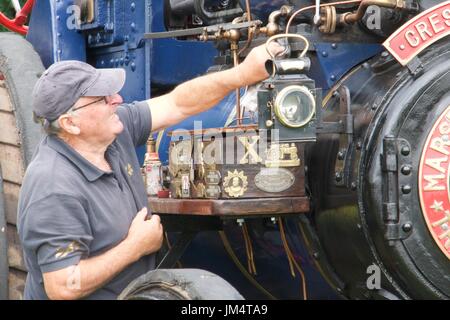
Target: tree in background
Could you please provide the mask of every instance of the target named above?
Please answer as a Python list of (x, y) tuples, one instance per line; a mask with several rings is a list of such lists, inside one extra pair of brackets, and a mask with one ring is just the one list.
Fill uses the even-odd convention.
[[(1, 12), (7, 16), (9, 18), (14, 18), (15, 16), (15, 11), (11, 1), (9, 0), (0, 0), (0, 12)], [(0, 25), (0, 32), (2, 32), (9, 31), (9, 30)], [(19, 1), (22, 7), (26, 2), (28, 0), (19, 0)]]

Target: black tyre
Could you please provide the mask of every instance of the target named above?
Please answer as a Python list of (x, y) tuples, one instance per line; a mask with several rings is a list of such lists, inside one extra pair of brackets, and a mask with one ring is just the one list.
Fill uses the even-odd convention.
[(10, 33), (0, 33), (0, 162), (1, 170), (0, 189), (3, 207), (0, 211), (0, 258), (0, 279), (8, 279), (8, 281), (0, 281), (0, 294), (2, 298), (21, 299), (23, 292), (26, 275), (26, 270), (16, 229), (17, 203), (18, 195), (25, 169), (32, 157), (35, 148), (42, 136), (40, 126), (34, 123), (31, 110), (31, 93), (36, 82), (44, 70), (41, 60), (31, 45), (21, 36)]
[(243, 300), (243, 297), (229, 283), (219, 276), (208, 271), (197, 269), (157, 269), (149, 272), (134, 280), (121, 294), (118, 298), (120, 300), (223, 300)]

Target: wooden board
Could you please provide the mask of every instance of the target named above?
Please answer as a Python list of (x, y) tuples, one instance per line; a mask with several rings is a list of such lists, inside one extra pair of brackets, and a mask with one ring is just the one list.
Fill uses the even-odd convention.
[(18, 131), (15, 120), (14, 114), (9, 112), (4, 112), (0, 111), (0, 122), (1, 126), (0, 135), (0, 142), (4, 142), (18, 146), (20, 146), (20, 141)]
[(12, 269), (10, 269), (9, 276), (9, 299), (12, 300), (21, 300), (23, 299), (23, 295), (27, 273), (18, 270)]
[(170, 214), (216, 215), (217, 216), (249, 216), (283, 214), (292, 214), (309, 212), (309, 198), (305, 197), (264, 198), (260, 199), (241, 199), (237, 200), (207, 199), (181, 199), (163, 198), (149, 197), (149, 205), (153, 213)]
[(12, 103), (11, 103), (9, 95), (5, 85), (5, 82), (0, 80), (0, 110), (7, 111), (12, 111)]
[(23, 271), (27, 271), (24, 261), (23, 257), (23, 253), (16, 227), (12, 225), (8, 224), (7, 229), (8, 252), (8, 256), (9, 266), (16, 269)]
[(5, 205), (6, 215), (6, 219), (9, 224), (17, 225), (17, 210), (18, 200), (20, 189), (20, 185), (19, 185), (5, 181), (4, 182), (3, 186), (4, 194)]
[(2, 175), (4, 180), (18, 184), (21, 184), (24, 173), (21, 150), (19, 147), (4, 144), (0, 143), (0, 162), (2, 169)]

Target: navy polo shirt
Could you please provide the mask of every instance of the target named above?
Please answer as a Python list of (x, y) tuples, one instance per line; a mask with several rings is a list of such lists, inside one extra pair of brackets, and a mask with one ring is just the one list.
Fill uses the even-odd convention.
[[(107, 149), (106, 158), (112, 167), (112, 172), (105, 172), (94, 166), (67, 144), (54, 135), (48, 135), (40, 143), (26, 172), (20, 192), (18, 211), (18, 229), (24, 252), (25, 263), (28, 271), (24, 295), (24, 299), (48, 299), (44, 289), (42, 273), (54, 271), (78, 264), (81, 259), (85, 259), (99, 255), (119, 244), (127, 235), (131, 223), (137, 212), (148, 205), (147, 196), (135, 150), (136, 146), (145, 144), (151, 132), (151, 114), (147, 103), (144, 101), (120, 106), (117, 113), (124, 126), (124, 130)], [(128, 284), (137, 277), (154, 268), (155, 261), (154, 254), (142, 258), (125, 269), (103, 287), (91, 294), (87, 299), (115, 299)]]

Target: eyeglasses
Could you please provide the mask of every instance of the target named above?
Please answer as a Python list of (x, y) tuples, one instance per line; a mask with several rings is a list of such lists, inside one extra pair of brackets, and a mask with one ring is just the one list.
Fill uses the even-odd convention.
[(106, 98), (107, 97), (102, 97), (99, 99), (94, 101), (76, 108), (72, 108), (71, 111), (76, 111), (91, 105), (99, 102), (103, 100), (104, 100), (106, 104), (107, 103)]

